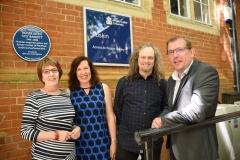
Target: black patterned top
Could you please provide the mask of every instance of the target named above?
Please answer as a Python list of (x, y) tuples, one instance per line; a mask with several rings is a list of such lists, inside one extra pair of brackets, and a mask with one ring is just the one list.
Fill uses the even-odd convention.
[[(134, 138), (134, 132), (151, 128), (152, 121), (158, 116), (160, 115), (163, 109), (166, 104), (167, 99), (166, 94), (166, 84), (167, 84), (165, 79), (160, 79), (160, 86), (158, 86), (158, 82), (156, 82), (156, 78), (152, 75), (148, 76), (146, 80), (141, 76), (134, 77), (131, 85), (127, 80), (125, 76), (120, 79), (117, 85), (116, 90), (114, 102), (114, 110), (117, 120), (119, 126), (118, 135), (118, 142), (124, 149), (132, 152), (139, 153), (139, 151), (143, 149), (142, 146), (138, 145)], [(154, 142), (154, 149), (156, 150), (161, 147), (163, 142), (163, 138), (158, 139), (160, 140)]]
[(111, 143), (106, 117), (106, 109), (104, 99), (104, 92), (102, 84), (100, 84), (90, 88), (89, 94), (86, 94), (83, 88), (72, 90), (70, 95), (71, 101), (75, 109), (76, 114), (74, 123), (81, 128), (81, 134), (80, 138), (76, 142), (76, 152), (78, 160), (106, 160), (110, 159), (110, 143)]

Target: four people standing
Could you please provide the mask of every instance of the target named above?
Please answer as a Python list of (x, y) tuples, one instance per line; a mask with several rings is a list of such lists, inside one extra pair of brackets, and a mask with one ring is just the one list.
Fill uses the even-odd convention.
[[(138, 145), (134, 139), (134, 135), (135, 131), (137, 131), (151, 128), (152, 121), (161, 114), (166, 104), (167, 97), (166, 96), (166, 80), (162, 77), (164, 77), (161, 65), (162, 63), (161, 55), (157, 48), (153, 44), (149, 43), (143, 43), (136, 49), (134, 51), (131, 56), (130, 61), (129, 71), (127, 75), (123, 77), (119, 80), (117, 85), (116, 90), (114, 101), (114, 109), (117, 121), (119, 126), (118, 137), (118, 144), (116, 156), (116, 160), (135, 160), (138, 158), (140, 151), (144, 149), (143, 147)], [(163, 138), (159, 138), (154, 144), (154, 152), (153, 154), (154, 160), (159, 160), (162, 145), (163, 141)]]
[[(41, 89), (33, 92), (28, 95), (24, 108), (21, 133), (24, 139), (33, 140), (32, 155), (32, 159), (75, 159), (75, 153), (79, 160), (105, 159), (128, 160), (136, 160), (141, 152), (144, 148), (136, 143), (134, 139), (134, 131), (152, 128), (161, 128), (186, 123), (196, 123), (215, 116), (218, 101), (219, 87), (219, 78), (216, 69), (194, 58), (195, 49), (187, 38), (182, 36), (176, 36), (171, 38), (167, 42), (167, 54), (170, 61), (175, 70), (172, 75), (168, 80), (168, 86), (164, 77), (161, 65), (162, 63), (161, 55), (156, 46), (150, 43), (143, 43), (132, 53), (129, 64), (129, 71), (127, 75), (121, 78), (118, 82), (114, 99), (114, 112), (113, 110), (111, 93), (109, 87), (105, 84), (100, 82), (98, 75), (91, 60), (88, 57), (80, 56), (74, 59), (71, 65), (67, 91), (70, 95), (70, 101), (67, 93), (58, 89), (58, 83), (62, 74), (62, 70), (58, 62), (49, 58), (45, 58), (39, 61), (37, 68), (39, 78), (45, 86)], [(203, 159), (208, 160), (218, 160), (218, 146), (216, 130), (216, 125), (214, 124), (195, 129), (187, 132), (179, 132), (168, 136), (167, 146), (170, 150), (171, 160), (199, 160)], [(153, 160), (159, 160), (163, 141), (163, 138), (159, 138), (154, 144)], [(118, 144), (117, 141), (115, 115), (119, 126), (118, 137)], [(74, 123), (72, 122), (75, 113)], [(50, 144), (55, 147), (49, 147)], [(75, 122), (76, 126), (72, 126)], [(81, 129), (81, 137), (79, 138)]]

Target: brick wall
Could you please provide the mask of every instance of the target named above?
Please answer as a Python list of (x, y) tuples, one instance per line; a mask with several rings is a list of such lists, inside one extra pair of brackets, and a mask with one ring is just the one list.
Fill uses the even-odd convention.
[[(20, 135), (20, 131), (22, 112), (26, 96), (34, 90), (43, 87), (37, 77), (36, 70), (36, 63), (24, 61), (14, 51), (12, 45), (12, 38), (17, 29), (26, 25), (32, 25), (40, 27), (47, 32), (51, 40), (51, 48), (49, 56), (53, 57), (60, 62), (64, 71), (59, 88), (67, 88), (67, 75), (71, 61), (77, 56), (84, 54), (83, 29), (83, 17), (82, 6), (77, 6), (65, 3), (60, 3), (55, 1), (47, 0), (1, 0), (0, 3), (0, 112), (4, 114), (5, 118), (0, 127), (0, 134), (6, 133), (6, 136), (0, 137), (0, 159), (17, 160), (25, 160), (30, 159), (30, 149), (31, 143), (22, 139)], [(219, 101), (221, 101), (221, 92), (232, 91), (233, 79), (231, 57), (229, 47), (229, 36), (228, 27), (223, 21), (221, 9), (225, 0), (218, 0), (217, 6), (221, 8), (217, 11), (220, 30), (220, 36), (175, 26), (166, 23), (166, 13), (163, 7), (163, 2), (158, 0), (153, 0), (154, 5), (152, 9), (152, 19), (145, 19), (137, 17), (132, 17), (133, 35), (134, 48), (144, 41), (152, 42), (157, 45), (163, 54), (164, 67), (166, 74), (166, 79), (171, 74), (173, 70), (165, 53), (165, 42), (169, 37), (177, 34), (181, 34), (190, 38), (197, 51), (196, 58), (212, 65), (219, 71), (221, 82)], [(115, 88), (117, 81), (121, 76), (125, 75), (127, 71), (127, 67), (103, 67), (97, 66), (102, 81), (108, 84), (114, 97)], [(161, 157), (164, 160), (169, 160), (169, 154), (164, 145)], [(240, 10), (240, 4), (238, 0), (237, 5), (237, 10)], [(238, 12), (237, 21), (240, 21)], [(240, 34), (238, 29), (238, 35)]]
[(237, 34), (238, 44), (238, 48), (239, 62), (240, 60), (240, 2), (236, 0), (235, 0), (236, 8), (236, 26)]

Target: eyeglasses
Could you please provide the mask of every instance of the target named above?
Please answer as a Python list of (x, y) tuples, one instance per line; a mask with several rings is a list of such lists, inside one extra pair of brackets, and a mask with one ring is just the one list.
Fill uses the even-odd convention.
[(166, 54), (170, 56), (171, 55), (173, 55), (176, 50), (176, 53), (177, 55), (181, 53), (186, 49), (192, 49), (190, 48), (184, 47), (180, 47), (178, 48), (177, 48), (173, 50), (168, 50)]
[(47, 75), (51, 73), (49, 72), (56, 73), (58, 72), (58, 69), (56, 68), (54, 68), (50, 70), (48, 69), (42, 70), (42, 74), (43, 73)]

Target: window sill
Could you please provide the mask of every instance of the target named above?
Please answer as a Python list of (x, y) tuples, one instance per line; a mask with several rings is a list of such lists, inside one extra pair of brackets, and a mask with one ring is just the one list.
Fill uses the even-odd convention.
[(192, 21), (186, 18), (173, 15), (169, 15), (168, 17), (167, 15), (167, 23), (172, 25), (181, 27), (186, 28), (193, 30), (199, 31), (212, 34), (216, 35), (220, 35), (220, 34), (219, 30), (215, 27), (211, 25), (206, 24), (199, 22)]

